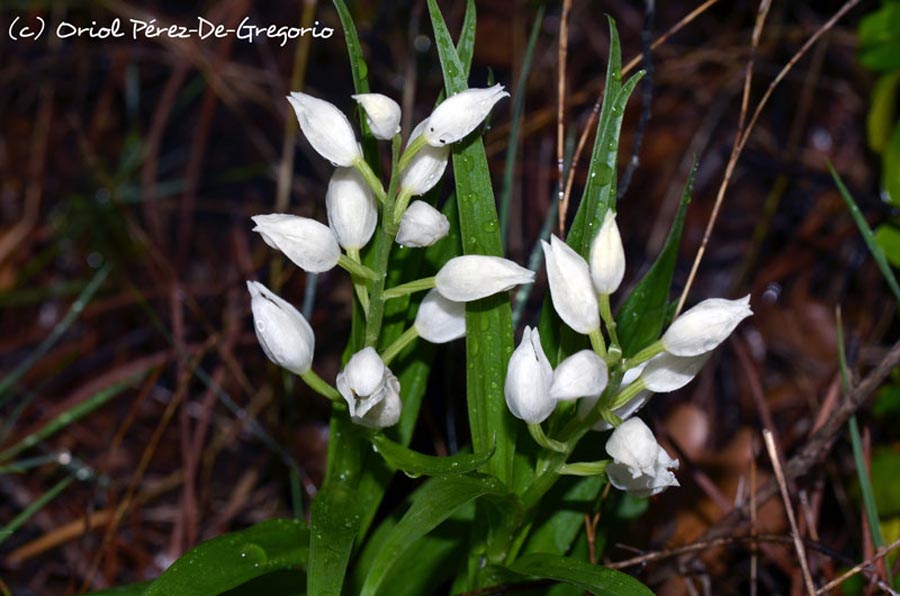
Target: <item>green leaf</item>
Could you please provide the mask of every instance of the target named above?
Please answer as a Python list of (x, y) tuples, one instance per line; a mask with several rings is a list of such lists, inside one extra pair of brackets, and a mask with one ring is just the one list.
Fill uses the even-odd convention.
[(296, 571), (284, 570), (262, 576), (223, 593), (222, 596), (253, 596), (266, 595), (289, 596), (302, 596), (306, 594), (305, 586), (307, 581), (304, 573)]
[(888, 263), (883, 251), (876, 241), (875, 237), (865, 218), (861, 212), (856, 202), (850, 194), (840, 177), (829, 161), (828, 166), (837, 187), (845, 202), (867, 245), (872, 256), (896, 299), (900, 302), (900, 287), (895, 276)]
[(274, 571), (305, 568), (308, 554), (309, 530), (302, 521), (277, 519), (260, 523), (245, 530), (220, 536), (199, 545), (182, 556), (146, 588), (143, 596), (214, 596), (256, 578)]
[(891, 133), (897, 122), (897, 106), (898, 90), (900, 90), (900, 71), (879, 77), (872, 89), (867, 116), (867, 137), (869, 148), (873, 151), (880, 154), (884, 151), (888, 144)]
[(893, 225), (889, 224), (881, 224), (876, 229), (874, 235), (876, 241), (879, 247), (883, 250), (888, 261), (895, 267), (900, 267), (900, 229)]
[(616, 318), (618, 334), (625, 357), (630, 357), (659, 338), (668, 318), (667, 305), (687, 208), (690, 202), (692, 189), (697, 167), (695, 160), (684, 188), (679, 206), (665, 243), (655, 262), (634, 289), (623, 304)]
[(636, 579), (624, 573), (586, 562), (556, 555), (535, 553), (523, 556), (507, 568), (523, 576), (561, 581), (600, 596), (653, 596), (653, 592)]
[(887, 145), (882, 156), (882, 186), (891, 204), (895, 206), (900, 206), (900, 122), (894, 128)]
[(567, 243), (587, 260), (591, 241), (600, 227), (608, 209), (615, 208), (616, 194), (616, 174), (619, 139), (625, 108), (635, 87), (643, 76), (643, 71), (637, 72), (622, 86), (621, 57), (620, 43), (614, 19), (609, 18), (610, 36), (610, 56), (607, 71), (604, 95), (585, 188), (574, 220), (566, 238)]
[(871, 459), (871, 477), (875, 500), (878, 506), (877, 508), (883, 518), (893, 517), (900, 515), (900, 482), (896, 479), (900, 478), (900, 455), (890, 449), (878, 449)]
[(489, 476), (445, 476), (432, 478), (413, 494), (411, 507), (393, 529), (385, 540), (374, 562), (361, 592), (361, 596), (374, 596), (397, 559), (420, 538), (426, 535), (439, 525), (458, 509), (477, 498), (486, 495), (502, 496), (506, 494), (504, 486), (494, 478)]
[(884, 71), (900, 69), (900, 3), (892, 2), (885, 2), (880, 9), (865, 15), (861, 20), (859, 28), (859, 52), (860, 62), (867, 68), (878, 71)]
[(341, 482), (328, 482), (313, 501), (311, 515), (312, 524), (310, 542), (307, 590), (310, 596), (333, 596), (340, 595), (352, 547), (360, 524), (360, 508), (354, 492)]
[(403, 446), (390, 440), (382, 434), (376, 434), (370, 439), (376, 449), (389, 465), (413, 477), (424, 475), (461, 474), (473, 471), (486, 463), (494, 455), (494, 450), (481, 454), (459, 454), (445, 457), (426, 455)]
[[(506, 407), (503, 389), (507, 363), (513, 349), (513, 335), (509, 297), (505, 293), (467, 304), (466, 324), (467, 372), (467, 393), (469, 421), (475, 454), (485, 454), (496, 444), (496, 453), (484, 468), (505, 483), (511, 479), (515, 444), (515, 425)], [(499, 226), (490, 174), (482, 140), (477, 134), (453, 146), (452, 157), (461, 235), (464, 254), (502, 255)], [(435, 0), (429, 0), (428, 5), (448, 96), (467, 89), (466, 72), (454, 47), (448, 30)], [(474, 16), (467, 26), (474, 29)], [(474, 12), (474, 2), (468, 4)]]
[[(535, 526), (525, 545), (523, 552), (528, 553), (540, 552), (562, 555), (568, 552), (579, 531), (583, 527), (585, 514), (590, 513), (604, 483), (603, 479), (598, 476), (564, 480), (543, 499), (536, 519)], [(563, 487), (567, 482), (569, 486)]]

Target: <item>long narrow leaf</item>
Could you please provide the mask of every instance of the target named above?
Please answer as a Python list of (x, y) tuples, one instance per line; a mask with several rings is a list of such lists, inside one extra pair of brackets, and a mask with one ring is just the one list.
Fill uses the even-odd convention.
[(309, 530), (302, 521), (277, 519), (263, 522), (245, 530), (220, 536), (199, 545), (181, 557), (145, 589), (143, 596), (215, 596), (260, 576), (279, 570), (306, 568)]
[(547, 554), (530, 554), (522, 557), (508, 567), (511, 571), (526, 576), (561, 581), (590, 592), (598, 596), (653, 596), (653, 592), (636, 579), (624, 573), (582, 561), (560, 556)]
[[(506, 407), (502, 391), (508, 359), (512, 352), (513, 338), (509, 297), (504, 294), (467, 304), (466, 324), (468, 413), (475, 453), (486, 453), (496, 443), (496, 454), (486, 465), (485, 469), (506, 483), (511, 479), (515, 444), (515, 427)], [(502, 255), (502, 248), (492, 185), (483, 143), (480, 137), (474, 136), (454, 146), (452, 157), (463, 249), (464, 254)], [(429, 0), (428, 5), (448, 96), (467, 89), (465, 72), (440, 11), (435, 0)], [(474, 18), (468, 27), (474, 28)]]
[(361, 592), (361, 596), (374, 596), (398, 557), (417, 540), (431, 531), (449, 517), (456, 510), (479, 497), (490, 494), (499, 496), (505, 493), (504, 486), (491, 477), (448, 476), (432, 478), (415, 493), (411, 507), (400, 521), (391, 531), (372, 565), (371, 570)]
[(446, 474), (460, 474), (474, 471), (486, 463), (493, 455), (493, 451), (481, 454), (460, 454), (440, 457), (423, 454), (389, 440), (383, 435), (374, 435), (371, 440), (373, 445), (386, 461), (392, 466), (411, 476), (428, 475), (434, 476)]
[(654, 341), (659, 337), (666, 322), (668, 301), (687, 209), (691, 199), (691, 194), (697, 167), (695, 160), (684, 188), (679, 206), (662, 250), (649, 270), (635, 287), (622, 306), (617, 316), (617, 329), (625, 357), (630, 357)]

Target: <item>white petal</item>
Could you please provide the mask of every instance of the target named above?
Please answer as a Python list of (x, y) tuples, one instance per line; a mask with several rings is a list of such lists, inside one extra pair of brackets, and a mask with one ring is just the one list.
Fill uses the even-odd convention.
[(554, 308), (562, 320), (578, 333), (587, 334), (600, 328), (599, 306), (587, 264), (584, 259), (563, 241), (553, 234), (550, 244), (541, 240), (546, 262), (547, 274)]
[(353, 422), (366, 427), (380, 429), (395, 425), (399, 420), (402, 409), (402, 402), (400, 398), (400, 385), (397, 379), (389, 369), (385, 368), (384, 381), (380, 389), (380, 394), (372, 397), (377, 402), (364, 413), (356, 416), (350, 416)]
[(658, 393), (672, 392), (683, 387), (689, 383), (702, 368), (708, 359), (710, 352), (698, 356), (688, 357), (674, 356), (668, 353), (662, 353), (649, 361), (641, 377), (648, 390)]
[(419, 336), (428, 341), (436, 344), (445, 343), (465, 336), (466, 331), (465, 318), (465, 303), (451, 301), (443, 297), (436, 289), (432, 289), (426, 295), (419, 307), (415, 321), (415, 326)]
[(251, 308), (253, 315), (255, 332), (263, 351), (272, 362), (298, 375), (305, 373), (310, 369), (313, 356), (315, 339), (311, 327), (299, 311), (259, 282), (247, 281), (247, 287), (251, 297)]
[(344, 372), (347, 376), (350, 387), (358, 396), (370, 396), (378, 389), (383, 380), (385, 365), (373, 347), (367, 347), (352, 356), (345, 367)]
[[(440, 180), (448, 164), (450, 150), (449, 146), (434, 147), (427, 145), (415, 154), (401, 174), (400, 183), (400, 193), (404, 192), (412, 196), (420, 196), (432, 189)], [(428, 123), (427, 118), (415, 128), (410, 136), (410, 142), (420, 135)]]
[(557, 402), (549, 396), (549, 392), (553, 371), (540, 343), (538, 330), (526, 327), (519, 345), (513, 353), (509, 361), (504, 390), (507, 405), (513, 415), (531, 424), (538, 424), (546, 419), (553, 411)]
[[(651, 391), (641, 391), (635, 397), (625, 404), (613, 410), (613, 413), (623, 421), (628, 419), (643, 407), (653, 395)], [(638, 378), (646, 365), (646, 362), (629, 369), (624, 374), (620, 387), (620, 391), (626, 388)], [(599, 398), (589, 396), (579, 400), (578, 415), (582, 418), (586, 417), (593, 408)], [(604, 420), (601, 420), (594, 425), (592, 429), (596, 431), (604, 431), (609, 430), (613, 427)]]
[(590, 265), (591, 275), (597, 292), (604, 294), (612, 294), (617, 290), (624, 276), (625, 268), (625, 255), (618, 227), (615, 220), (615, 213), (608, 208), (600, 230), (592, 242), (590, 252)]
[(377, 222), (377, 206), (374, 194), (369, 186), (354, 168), (336, 168), (330, 180), (326, 194), (326, 206), (329, 225), (341, 246), (348, 249), (359, 249), (365, 246), (373, 235)]
[(258, 215), (251, 218), (257, 225), (253, 230), (261, 234), (266, 243), (280, 251), (299, 267), (309, 272), (321, 272), (328, 271), (336, 265), (340, 256), (340, 249), (332, 231), (326, 226), (312, 219), (285, 214), (271, 214), (269, 215)]
[(435, 280), (436, 288), (445, 297), (456, 302), (466, 302), (480, 299), (510, 289), (516, 285), (534, 282), (534, 273), (506, 259), (500, 257), (480, 255), (464, 255), (449, 260), (438, 273)]
[(752, 314), (749, 304), (749, 295), (737, 300), (730, 300), (715, 298), (705, 300), (681, 315), (670, 326), (661, 338), (666, 351), (676, 356), (697, 356), (714, 349), (730, 335), (741, 321)]
[(438, 147), (450, 144), (462, 139), (474, 130), (486, 117), (496, 103), (501, 99), (509, 96), (502, 85), (498, 84), (488, 88), (475, 88), (466, 90), (449, 97), (436, 108), (429, 118), (429, 122), (424, 133), (429, 145)]
[(607, 364), (597, 354), (590, 350), (581, 350), (562, 361), (554, 372), (553, 380), (550, 392), (551, 397), (558, 400), (573, 400), (586, 396), (598, 396), (605, 390), (608, 380)]
[(351, 96), (364, 108), (367, 118), (367, 122), (374, 136), (382, 140), (389, 140), (400, 132), (401, 109), (397, 102), (387, 96), (376, 93), (369, 93), (365, 94), (358, 94)]
[(287, 98), (294, 110), (300, 127), (313, 149), (336, 166), (350, 167), (355, 160), (363, 158), (349, 119), (335, 106), (328, 102), (300, 92), (294, 92)]
[(450, 228), (449, 220), (439, 211), (423, 201), (418, 200), (411, 203), (402, 216), (396, 237), (396, 241), (399, 245), (414, 247), (426, 247), (432, 245), (447, 235)]
[(634, 417), (625, 421), (613, 431), (605, 446), (607, 453), (618, 463), (626, 465), (635, 479), (643, 473), (652, 473), (657, 460), (659, 446), (652, 432), (641, 419)]

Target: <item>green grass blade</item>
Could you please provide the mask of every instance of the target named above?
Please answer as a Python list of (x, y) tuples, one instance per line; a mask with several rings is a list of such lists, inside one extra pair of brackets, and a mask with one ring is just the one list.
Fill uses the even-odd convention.
[(37, 431), (28, 435), (14, 445), (0, 453), (0, 462), (9, 460), (25, 450), (35, 445), (92, 412), (127, 389), (132, 387), (147, 373), (143, 371), (125, 380), (105, 388), (76, 405), (55, 417)]
[(482, 454), (459, 454), (447, 456), (437, 456), (427, 455), (413, 450), (392, 441), (383, 435), (377, 434), (370, 439), (373, 445), (389, 465), (413, 477), (424, 475), (435, 476), (449, 474), (461, 474), (474, 471), (486, 463), (493, 455), (493, 451)]
[(68, 476), (62, 480), (45, 492), (16, 516), (0, 530), (0, 545), (16, 532), (27, 521), (61, 493), (73, 480), (73, 476)]
[(56, 343), (80, 315), (107, 278), (111, 268), (107, 265), (97, 271), (76, 299), (66, 314), (34, 351), (10, 373), (0, 381), (0, 405), (4, 404), (7, 398), (6, 394)]
[[(876, 549), (884, 546), (884, 540), (880, 522), (880, 518), (868, 469), (863, 451), (862, 442), (856, 417), (854, 414), (848, 422), (854, 459), (872, 542)], [(846, 355), (843, 327), (840, 317), (838, 317), (837, 333), (838, 345), (838, 351), (842, 390), (846, 396), (850, 391), (850, 375)], [(893, 586), (892, 573), (888, 572), (887, 576), (888, 584)]]
[[(467, 304), (466, 324), (468, 331), (466, 338), (467, 356), (467, 393), (469, 420), (475, 454), (488, 452), (496, 443), (496, 454), (484, 468), (506, 483), (511, 479), (515, 444), (515, 427), (506, 407), (503, 391), (507, 362), (514, 346), (509, 295), (502, 294)], [(463, 250), (464, 254), (502, 255), (502, 247), (492, 185), (483, 143), (480, 137), (474, 136), (454, 146), (452, 156)], [(454, 47), (448, 30), (435, 0), (429, 0), (428, 4), (447, 91), (450, 96), (467, 88), (465, 70)]]
[(524, 109), (526, 90), (533, 57), (534, 48), (543, 22), (544, 8), (542, 4), (538, 9), (529, 37), (520, 71), (519, 80), (513, 95), (513, 104), (511, 126), (506, 155), (505, 166), (500, 198), (500, 232), (504, 250), (506, 249), (508, 238), (510, 207), (518, 146), (520, 123)]
[(215, 596), (261, 576), (277, 571), (306, 567), (310, 529), (300, 520), (275, 519), (266, 521), (241, 531), (223, 535), (200, 544), (178, 559), (143, 592), (143, 596)]
[(691, 199), (691, 194), (697, 168), (697, 164), (695, 160), (684, 188), (679, 206), (662, 250), (649, 270), (624, 302), (616, 318), (618, 334), (625, 357), (631, 357), (641, 349), (658, 339), (666, 322), (668, 312), (667, 305), (687, 209)]
[(653, 596), (653, 592), (636, 579), (624, 573), (583, 561), (550, 554), (537, 553), (523, 556), (507, 568), (513, 572), (525, 576), (555, 580), (567, 583), (598, 596)]
[(505, 494), (505, 489), (496, 479), (489, 477), (448, 476), (433, 478), (424, 484), (412, 497), (412, 505), (386, 538), (372, 566), (361, 591), (361, 596), (374, 596), (396, 560), (420, 538), (429, 533), (460, 508), (479, 497), (490, 494), (499, 496)]
[(897, 301), (900, 302), (900, 287), (883, 251), (878, 244), (872, 231), (856, 203), (831, 163), (828, 161), (828, 166), (835, 183), (864, 239), (871, 254), (889, 287)]

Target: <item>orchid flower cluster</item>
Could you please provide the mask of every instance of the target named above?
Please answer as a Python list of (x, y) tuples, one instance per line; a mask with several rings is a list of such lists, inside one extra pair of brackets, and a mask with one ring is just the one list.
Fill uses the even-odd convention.
[[(738, 300), (710, 299), (703, 301), (676, 319), (659, 339), (630, 358), (623, 358), (610, 305), (610, 296), (620, 287), (625, 271), (625, 255), (614, 211), (608, 210), (599, 231), (590, 245), (589, 262), (556, 236), (542, 243), (553, 307), (563, 322), (577, 333), (588, 336), (592, 348), (579, 351), (564, 359), (553, 369), (542, 347), (538, 329), (526, 327), (521, 342), (510, 359), (505, 386), (506, 401), (512, 414), (528, 423), (532, 435), (543, 447), (567, 453), (571, 448), (546, 436), (541, 426), (553, 413), (559, 403), (578, 400), (577, 417), (586, 429), (603, 431), (615, 428), (606, 444), (606, 450), (612, 460), (569, 466), (572, 470), (604, 472), (613, 485), (638, 496), (650, 496), (679, 483), (672, 472), (679, 464), (659, 444), (645, 423), (631, 416), (647, 403), (652, 394), (676, 391), (690, 382), (706, 362), (712, 351), (729, 336), (743, 319), (752, 314), (748, 296)], [(605, 325), (610, 344), (608, 348), (600, 325)]]
[[(272, 362), (301, 377), (314, 390), (334, 401), (344, 400), (353, 422), (377, 430), (398, 423), (402, 409), (400, 382), (387, 365), (410, 343), (419, 337), (433, 343), (446, 343), (465, 336), (465, 303), (533, 281), (533, 273), (508, 260), (493, 256), (467, 255), (449, 260), (434, 277), (414, 281), (394, 288), (384, 288), (386, 264), (392, 242), (408, 247), (429, 247), (448, 234), (450, 226), (446, 216), (424, 201), (410, 199), (425, 194), (439, 182), (448, 164), (450, 145), (462, 139), (478, 127), (498, 101), (508, 96), (500, 84), (488, 88), (470, 89), (448, 98), (412, 131), (404, 151), (400, 152), (401, 107), (387, 96), (375, 93), (354, 95), (375, 138), (392, 142), (394, 167), (387, 190), (366, 161), (348, 117), (329, 102), (296, 91), (288, 97), (303, 133), (315, 151), (336, 166), (326, 192), (327, 225), (310, 218), (278, 213), (253, 216), (254, 228), (266, 243), (306, 272), (321, 273), (339, 266), (350, 273), (357, 298), (366, 316), (366, 347), (352, 356), (331, 386), (312, 370), (315, 336), (306, 318), (293, 306), (259, 282), (248, 281), (256, 334), (263, 351)], [(376, 350), (385, 300), (430, 288), (420, 305), (414, 324), (380, 354)], [(379, 229), (386, 237), (377, 267), (366, 267), (360, 254)]]
[[(477, 128), (497, 102), (508, 95), (500, 84), (489, 88), (470, 89), (448, 98), (414, 129), (401, 153), (399, 104), (384, 95), (371, 93), (352, 96), (365, 112), (367, 125), (377, 139), (393, 141), (393, 170), (387, 190), (367, 163), (348, 118), (332, 103), (298, 92), (287, 97), (312, 148), (336, 166), (325, 196), (328, 224), (289, 214), (256, 215), (252, 218), (262, 239), (306, 272), (320, 273), (339, 266), (348, 271), (366, 318), (366, 347), (351, 356), (332, 386), (312, 371), (315, 336), (307, 320), (292, 305), (258, 282), (248, 282), (257, 337), (270, 361), (300, 376), (310, 387), (336, 402), (345, 401), (352, 422), (378, 430), (398, 423), (402, 410), (402, 388), (388, 364), (417, 337), (433, 343), (446, 343), (465, 336), (465, 304), (534, 281), (534, 273), (505, 258), (469, 254), (450, 259), (435, 275), (385, 289), (385, 267), (392, 242), (409, 247), (429, 247), (448, 234), (450, 222), (437, 209), (422, 200), (410, 201), (434, 188), (446, 169), (451, 146)], [(614, 211), (608, 209), (586, 260), (556, 235), (542, 244), (552, 304), (560, 319), (575, 332), (588, 337), (591, 346), (564, 358), (554, 370), (543, 349), (538, 328), (525, 327), (521, 342), (509, 359), (504, 391), (509, 412), (527, 423), (531, 435), (543, 448), (568, 455), (585, 431), (614, 429), (605, 446), (611, 460), (565, 465), (574, 474), (606, 474), (613, 486), (644, 497), (679, 484), (672, 471), (679, 466), (640, 419), (632, 417), (655, 394), (676, 391), (691, 381), (712, 353), (750, 313), (749, 296), (738, 300), (708, 299), (679, 316), (658, 340), (629, 358), (624, 358), (611, 308), (611, 295), (617, 291), (625, 274), (625, 254)], [(413, 325), (381, 353), (376, 350), (385, 300), (428, 289)], [(563, 402), (577, 402), (575, 425), (558, 441), (547, 436), (541, 426)], [(385, 236), (380, 262), (373, 268), (364, 264), (360, 254), (378, 230)]]

